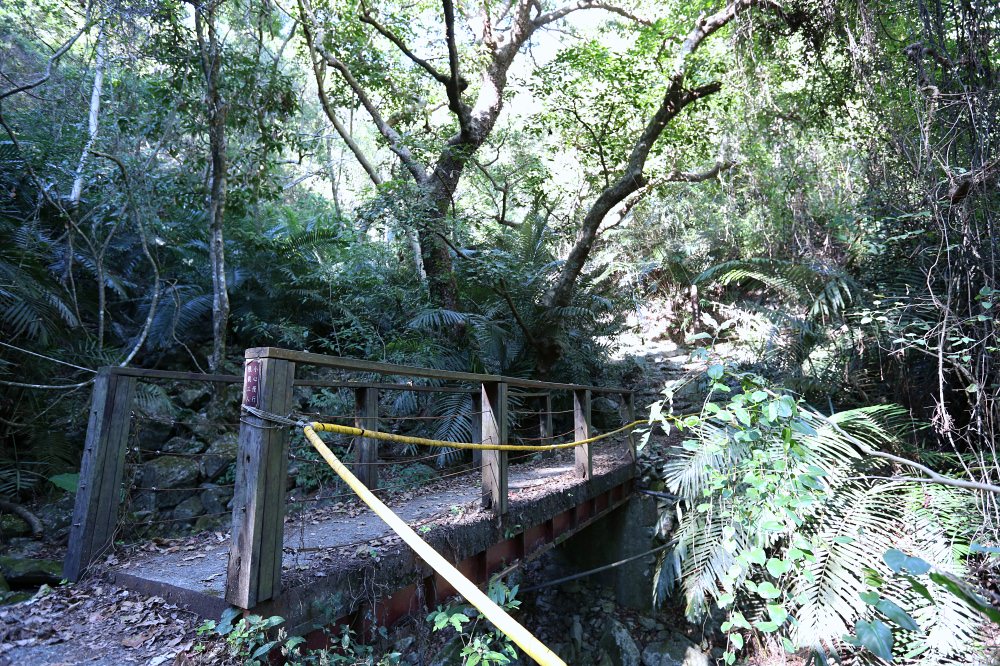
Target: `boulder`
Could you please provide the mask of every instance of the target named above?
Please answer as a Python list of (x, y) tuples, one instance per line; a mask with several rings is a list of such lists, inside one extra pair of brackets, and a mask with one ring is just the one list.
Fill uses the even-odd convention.
[(611, 618), (607, 628), (600, 642), (600, 646), (608, 656), (613, 666), (640, 666), (640, 650), (626, 628), (618, 620)]
[(655, 642), (646, 646), (642, 653), (642, 666), (711, 666), (712, 660), (698, 648), (698, 646), (683, 636), (676, 634), (668, 640)]
[(205, 444), (197, 439), (177, 436), (167, 440), (159, 450), (166, 453), (175, 453), (185, 455), (191, 455), (200, 453), (205, 450)]
[(44, 584), (53, 585), (58, 585), (62, 578), (62, 563), (56, 560), (20, 558), (0, 556), (0, 575), (6, 582), (10, 589), (23, 589), (37, 587)]
[(205, 509), (199, 496), (193, 495), (179, 503), (174, 509), (172, 518), (177, 522), (191, 521), (205, 513)]
[(152, 451), (161, 449), (173, 432), (175, 427), (171, 415), (165, 420), (159, 420), (158, 416), (152, 415), (145, 417), (137, 414), (137, 421), (135, 439), (141, 451)]
[(225, 434), (213, 442), (204, 453), (200, 460), (201, 472), (205, 479), (211, 481), (222, 475), (230, 465), (235, 463), (238, 450), (238, 436), (236, 432)]
[(211, 398), (212, 392), (208, 385), (203, 383), (181, 391), (177, 396), (176, 401), (182, 406), (188, 409), (196, 411), (206, 406)]
[(143, 464), (140, 476), (140, 487), (148, 489), (140, 492), (136, 499), (137, 509), (160, 510), (173, 507), (194, 494), (197, 490), (195, 486), (199, 475), (199, 465), (193, 459), (165, 456)]
[(199, 496), (204, 509), (204, 513), (209, 514), (218, 514), (223, 513), (229, 510), (234, 491), (233, 487), (223, 487), (210, 483), (201, 484), (202, 491)]

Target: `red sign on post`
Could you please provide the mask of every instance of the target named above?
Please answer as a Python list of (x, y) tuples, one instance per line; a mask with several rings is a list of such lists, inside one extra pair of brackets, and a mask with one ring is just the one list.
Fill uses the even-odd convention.
[(257, 358), (246, 361), (245, 367), (244, 382), (243, 405), (259, 408), (260, 372), (260, 362)]

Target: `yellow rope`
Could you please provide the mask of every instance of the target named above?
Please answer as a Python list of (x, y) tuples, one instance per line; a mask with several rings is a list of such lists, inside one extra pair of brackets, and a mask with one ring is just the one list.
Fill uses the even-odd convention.
[(329, 423), (314, 422), (309, 425), (313, 430), (406, 444), (445, 448), (482, 450), (511, 451), (542, 451), (571, 448), (601, 440), (642, 425), (650, 424), (648, 420), (637, 420), (615, 430), (583, 440), (558, 444), (542, 445), (487, 444), (463, 442), (450, 442), (410, 436), (406, 436)]
[[(314, 424), (303, 428), (305, 436), (342, 480), (425, 561), (470, 603), (478, 609), (489, 621), (518, 645), (530, 657), (543, 666), (566, 666), (565, 662), (536, 638), (436, 551), (419, 537), (410, 527), (382, 502), (359, 480), (354, 476), (326, 445), (316, 433), (314, 427), (331, 424)], [(369, 431), (355, 428), (346, 428), (368, 436)]]

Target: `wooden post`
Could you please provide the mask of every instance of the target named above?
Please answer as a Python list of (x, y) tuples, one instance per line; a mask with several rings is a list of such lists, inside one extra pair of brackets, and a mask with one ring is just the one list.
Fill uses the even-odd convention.
[[(355, 459), (357, 463), (355, 470), (356, 475), (369, 489), (376, 489), (378, 484), (378, 468), (377, 464), (379, 457), (378, 440), (370, 438), (357, 438), (355, 442), (356, 454)], [(373, 387), (361, 387), (355, 389), (355, 427), (373, 431), (378, 431), (378, 389)]]
[[(629, 424), (635, 421), (634, 392), (627, 392), (620, 395), (621, 400), (619, 409), (623, 425)], [(635, 464), (637, 460), (637, 453), (635, 439), (632, 429), (627, 432), (627, 439), (632, 463)]]
[[(539, 445), (550, 445), (554, 443), (552, 439), (553, 432), (552, 395), (547, 393), (539, 399)], [(543, 453), (544, 457), (553, 457), (556, 451), (550, 450)]]
[[(574, 441), (581, 441), (591, 438), (591, 392), (587, 389), (573, 390), (574, 418), (575, 431), (574, 436)], [(592, 476), (592, 452), (589, 443), (574, 447), (575, 457), (575, 468), (577, 476), (589, 480)]]
[[(482, 422), (482, 404), (483, 404), (481, 391), (470, 395), (472, 400), (473, 412), (471, 420), (471, 437), (470, 442), (482, 442)], [(480, 450), (472, 450), (473, 467), (481, 467), (482, 463), (482, 456), (483, 452)]]
[[(241, 417), (233, 510), (233, 527), (227, 575), (226, 600), (237, 607), (250, 609), (262, 601), (276, 597), (280, 592), (289, 428), (248, 414)], [(243, 403), (274, 414), (284, 415), (290, 412), (295, 365), (291, 361), (264, 358), (248, 358), (245, 362)]]
[[(508, 436), (507, 427), (507, 384), (502, 382), (483, 382), (481, 391), (482, 411), (481, 441), (485, 444), (506, 444)], [(506, 514), (508, 504), (508, 457), (506, 451), (497, 451), (483, 450), (482, 455), (482, 486), (484, 507), (493, 509), (497, 515)]]
[(127, 445), (130, 432), (131, 414), (137, 378), (114, 374), (114, 369), (102, 368), (95, 379), (92, 395), (88, 425), (66, 556), (64, 562), (64, 576), (71, 581), (78, 581), (90, 564), (111, 544), (117, 523)]

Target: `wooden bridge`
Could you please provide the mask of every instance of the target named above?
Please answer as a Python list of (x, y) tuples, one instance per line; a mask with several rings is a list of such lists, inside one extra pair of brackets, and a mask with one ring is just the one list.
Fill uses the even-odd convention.
[[(240, 418), (230, 536), (202, 541), (194, 551), (175, 548), (133, 557), (111, 568), (118, 584), (179, 603), (207, 617), (218, 617), (228, 605), (286, 618), (290, 632), (300, 632), (360, 615), (383, 624), (449, 597), (455, 591), (357, 501), (339, 503), (335, 511), (304, 511), (296, 516), (286, 516), (290, 429), (243, 411)], [(104, 368), (96, 380), (65, 569), (66, 578), (77, 580), (110, 550), (118, 527), (130, 428), (138, 381), (177, 381), (243, 385), (242, 404), (257, 413), (295, 414), (295, 388), (348, 390), (354, 393), (354, 425), (373, 432), (380, 428), (379, 394), (398, 392), (467, 393), (474, 407), (473, 441), (503, 445), (515, 438), (511, 425), (532, 421), (531, 441), (554, 442), (553, 420), (571, 421), (570, 441), (583, 442), (595, 435), (591, 402), (599, 397), (617, 410), (615, 423), (604, 423), (604, 431), (634, 420), (633, 394), (627, 390), (386, 364), (273, 348), (247, 349), (243, 377), (117, 368)], [(543, 553), (628, 501), (635, 472), (635, 447), (630, 434), (513, 463), (507, 451), (475, 451), (469, 473), (388, 502), (395, 512), (422, 533), (424, 539), (476, 583)], [(359, 437), (350, 466), (368, 487), (378, 489), (381, 460), (378, 440)], [(514, 418), (510, 404), (530, 406), (529, 419)], [(336, 373), (336, 378), (309, 378), (317, 372)], [(554, 412), (555, 401), (569, 408)]]

